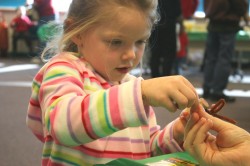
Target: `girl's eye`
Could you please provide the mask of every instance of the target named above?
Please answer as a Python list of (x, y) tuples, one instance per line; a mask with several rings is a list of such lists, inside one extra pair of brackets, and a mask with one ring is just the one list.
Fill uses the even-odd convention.
[(106, 42), (111, 46), (118, 46), (122, 45), (122, 41), (117, 39), (114, 39)]
[(135, 43), (138, 45), (142, 45), (147, 43), (149, 41), (147, 40), (140, 40)]

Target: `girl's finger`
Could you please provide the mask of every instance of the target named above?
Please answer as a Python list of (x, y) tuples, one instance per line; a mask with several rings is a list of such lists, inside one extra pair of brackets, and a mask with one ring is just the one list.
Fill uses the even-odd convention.
[(183, 109), (191, 107), (195, 102), (198, 102), (198, 100), (195, 95), (196, 94), (192, 94), (192, 90), (191, 92), (190, 89), (188, 90), (183, 90), (175, 91), (172, 93), (170, 95), (171, 100), (172, 100), (177, 104), (178, 108), (182, 110)]
[(183, 110), (180, 115), (180, 118), (186, 121), (187, 122), (190, 117), (190, 110), (191, 109), (187, 108)]
[(190, 115), (190, 118), (187, 123), (185, 128), (184, 137), (185, 143), (188, 147), (193, 145), (193, 142), (195, 138), (196, 133), (195, 133), (198, 129), (197, 130), (197, 125), (194, 125), (198, 122), (199, 118), (198, 114), (194, 113), (195, 114)]
[(184, 94), (179, 91), (175, 91), (175, 93), (173, 93), (170, 95), (171, 101), (172, 99), (175, 104), (176, 102), (176, 106), (179, 108), (177, 109), (181, 109), (181, 110), (186, 108), (188, 104), (188, 99)]
[(187, 79), (183, 77), (183, 82), (192, 90), (195, 95), (197, 99), (199, 98), (195, 88), (194, 87)]
[(175, 112), (179, 109), (178, 104), (174, 101), (168, 98), (165, 100), (161, 102), (164, 102), (160, 105), (162, 106), (167, 109), (167, 110), (171, 112)]
[(188, 121), (187, 122), (186, 126), (185, 127), (185, 131), (184, 135), (187, 135), (195, 124), (196, 123), (197, 123), (199, 119), (199, 115), (197, 113), (194, 113), (190, 114), (190, 117)]
[(184, 106), (188, 107), (191, 107), (197, 100), (198, 102), (198, 99), (196, 93), (193, 92), (192, 89), (188, 88), (182, 88), (180, 89), (180, 93), (181, 93), (186, 97), (187, 101), (188, 102), (184, 104), (187, 104)]

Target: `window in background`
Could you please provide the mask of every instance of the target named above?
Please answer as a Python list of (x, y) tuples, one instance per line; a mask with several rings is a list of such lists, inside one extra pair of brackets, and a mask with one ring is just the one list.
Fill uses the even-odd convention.
[(26, 2), (28, 5), (32, 5), (34, 2), (34, 0), (26, 0)]
[(68, 9), (70, 4), (72, 1), (73, 0), (53, 0), (53, 2), (52, 3), (54, 7), (57, 12), (67, 12)]

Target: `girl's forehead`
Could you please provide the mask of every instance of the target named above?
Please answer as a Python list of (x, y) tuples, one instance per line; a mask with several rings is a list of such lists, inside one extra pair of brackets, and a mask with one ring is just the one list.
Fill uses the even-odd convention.
[(146, 14), (137, 10), (134, 8), (121, 8), (118, 10), (117, 11), (112, 19), (116, 19), (116, 21), (118, 21), (122, 23), (123, 22), (137, 20), (146, 21)]
[(151, 28), (148, 22), (148, 19), (146, 19), (145, 15), (135, 10), (127, 9), (123, 9), (125, 10), (121, 10), (109, 20), (103, 22), (101, 26), (97, 26), (103, 31), (117, 33), (122, 33), (128, 35), (126, 34), (135, 35), (135, 36), (138, 35), (144, 34), (142, 35), (147, 35), (150, 33), (151, 29)]

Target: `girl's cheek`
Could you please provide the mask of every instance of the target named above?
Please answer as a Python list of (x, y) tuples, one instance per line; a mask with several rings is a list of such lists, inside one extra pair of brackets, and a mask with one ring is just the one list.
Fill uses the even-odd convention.
[(139, 59), (139, 61), (142, 57), (144, 53), (144, 49), (142, 50), (138, 50), (136, 54), (137, 55), (137, 59)]

